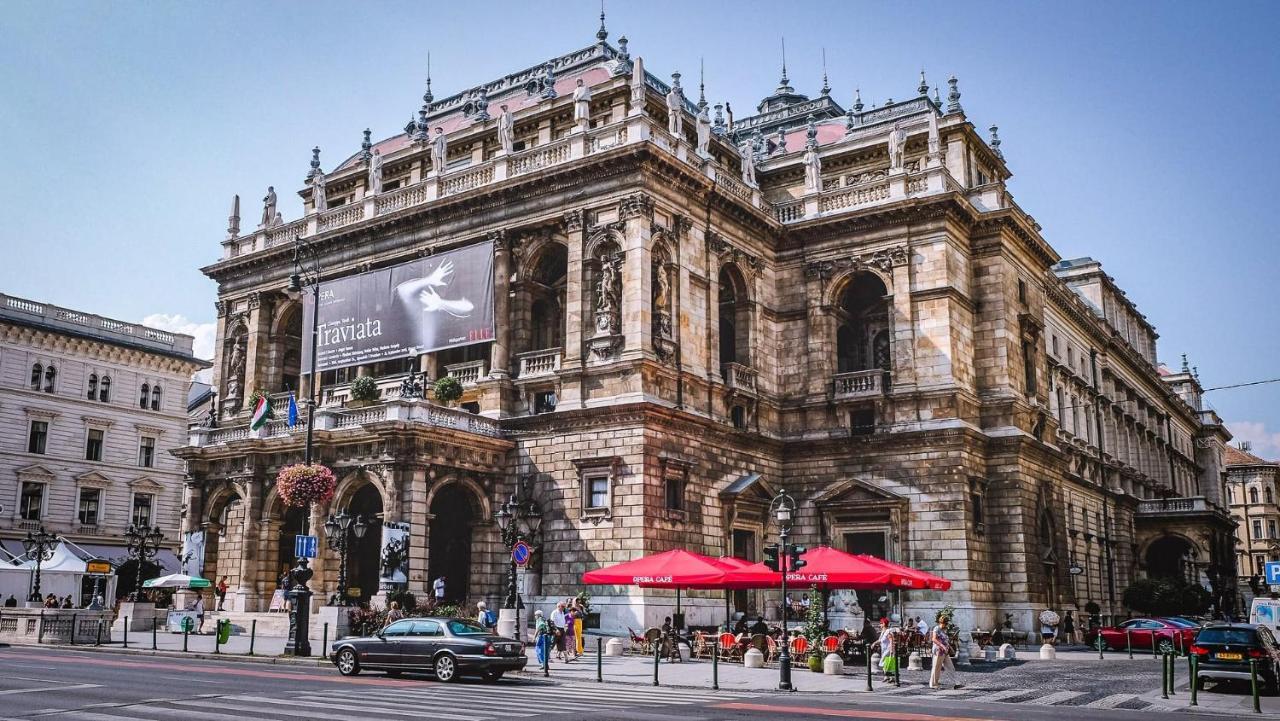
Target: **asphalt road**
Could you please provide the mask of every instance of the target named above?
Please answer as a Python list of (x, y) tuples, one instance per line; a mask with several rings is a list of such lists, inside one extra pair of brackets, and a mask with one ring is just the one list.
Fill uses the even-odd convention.
[[(495, 684), (465, 681), (448, 685), (422, 677), (392, 678), (375, 673), (344, 679), (332, 669), (119, 654), (41, 647), (0, 647), (0, 719), (48, 719), (52, 721), (243, 721), (253, 719), (349, 721), (361, 718), (397, 719), (426, 718), (460, 721), (514, 718), (577, 718), (661, 721), (680, 719), (881, 719), (888, 721), (1048, 721), (1069, 714), (1073, 721), (1152, 719), (1153, 711), (1054, 707), (923, 696), (835, 695), (726, 692), (616, 684), (558, 684), (518, 675)], [(1182, 711), (1180, 717), (1198, 718)]]

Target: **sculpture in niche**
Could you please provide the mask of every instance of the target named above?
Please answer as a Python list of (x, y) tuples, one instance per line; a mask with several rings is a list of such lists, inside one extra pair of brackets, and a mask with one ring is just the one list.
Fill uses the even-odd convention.
[(603, 254), (600, 260), (600, 274), (596, 289), (596, 335), (611, 335), (617, 332), (620, 325), (619, 311), (620, 307), (620, 276), (621, 254)]
[(671, 279), (665, 252), (655, 255), (653, 263), (653, 296), (652, 301), (654, 324), (653, 331), (656, 336), (663, 338), (672, 338), (671, 291)]
[(239, 410), (244, 380), (245, 368), (245, 342), (243, 338), (233, 341), (231, 355), (228, 366), (228, 377), (226, 385), (226, 396), (233, 406), (233, 410)]

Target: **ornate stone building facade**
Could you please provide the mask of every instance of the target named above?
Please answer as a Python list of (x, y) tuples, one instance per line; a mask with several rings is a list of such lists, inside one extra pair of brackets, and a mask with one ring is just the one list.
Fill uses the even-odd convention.
[(1227, 466), (1228, 482), (1227, 495), (1231, 513), (1236, 523), (1234, 547), (1242, 605), (1245, 610), (1256, 592), (1264, 592), (1267, 588), (1265, 581), (1265, 563), (1280, 561), (1280, 497), (1276, 496), (1280, 488), (1280, 462), (1267, 461), (1251, 453), (1248, 448), (1228, 447), (1225, 458)]
[[(798, 93), (785, 77), (752, 117), (740, 118), (653, 76), (602, 28), (596, 44), (444, 99), (429, 92), (406, 133), (372, 143), (325, 173), (315, 150), (300, 220), (283, 222), (269, 193), (259, 227), (241, 232), (235, 211), (221, 260), (203, 270), (218, 283), (220, 428), (199, 428), (179, 454), (190, 467), (188, 529), (214, 531), (206, 563), (233, 577), (242, 609), (262, 609), (304, 519), (284, 511), (272, 494), (275, 471), (301, 458), (302, 432), (277, 422), (254, 435), (245, 426), (247, 394), (312, 388), (300, 368), (303, 327), (298, 303), (284, 293), (299, 235), (328, 280), (479, 242), (493, 244), (497, 332), (493, 342), (321, 374), (315, 434), (319, 455), (342, 479), (333, 504), (312, 510), (311, 528), (330, 510), (348, 508), (410, 525), (409, 590), (424, 594), (435, 576), (446, 575), (450, 597), (502, 601), (507, 565), (493, 511), (512, 493), (528, 494), (544, 508), (531, 596), (535, 602), (576, 592), (584, 570), (675, 547), (755, 558), (776, 532), (765, 513), (771, 496), (784, 488), (801, 502), (795, 540), (889, 557), (952, 578), (952, 592), (910, 594), (908, 614), (954, 603), (964, 625), (990, 626), (1009, 612), (1024, 629), (1041, 607), (1077, 608), (1092, 600), (1119, 614), (1119, 591), (1146, 568), (1145, 498), (1196, 499), (1187, 523), (1220, 535), (1222, 468), (1212, 457), (1229, 436), (1197, 404), (1194, 378), (1172, 385), (1157, 372), (1154, 331), (1104, 276), (1086, 277), (1066, 266), (1005, 188), (1009, 173), (997, 138), (985, 141), (965, 116), (955, 78), (941, 94), (924, 81), (907, 101), (843, 109), (825, 89), (815, 100)], [(670, 609), (668, 592), (592, 588), (608, 628), (654, 622)], [(458, 377), (467, 389), (459, 410), (398, 395), (408, 370)], [(358, 410), (345, 406), (355, 375), (374, 376), (385, 400)], [(355, 553), (353, 575), (367, 596), (377, 584), (377, 542)], [(690, 623), (716, 622), (722, 597), (696, 594), (687, 603)], [(1228, 561), (1194, 533), (1196, 567), (1217, 574)], [(332, 588), (335, 558), (319, 558), (318, 586)], [(763, 608), (760, 595), (738, 594), (739, 608)]]
[[(186, 396), (192, 373), (209, 365), (191, 355), (194, 338), (0, 293), (0, 461), (0, 545), (9, 555), (22, 555), (21, 538), (41, 526), (73, 543), (81, 556), (108, 558), (122, 565), (129, 561), (123, 533), (131, 523), (159, 526), (166, 535), (157, 562), (176, 573), (184, 477), (182, 463), (165, 451), (187, 440)], [(124, 594), (134, 589), (130, 563), (116, 589)]]

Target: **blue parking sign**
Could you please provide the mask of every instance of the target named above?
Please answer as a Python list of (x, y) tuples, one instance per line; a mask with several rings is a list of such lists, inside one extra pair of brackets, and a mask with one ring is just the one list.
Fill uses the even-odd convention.
[(1266, 582), (1269, 585), (1280, 585), (1280, 562), (1267, 562), (1264, 567)]
[(295, 557), (300, 558), (314, 558), (317, 556), (318, 544), (318, 537), (313, 535), (296, 535), (295, 540)]

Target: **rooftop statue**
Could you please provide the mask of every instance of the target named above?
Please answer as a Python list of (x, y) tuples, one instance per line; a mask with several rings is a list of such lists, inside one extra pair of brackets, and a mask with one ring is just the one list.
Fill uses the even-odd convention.
[(674, 81), (672, 86), (666, 97), (666, 103), (668, 111), (668, 131), (678, 139), (683, 136), (682, 127), (683, 95), (678, 83), (679, 73), (673, 75)]
[(902, 169), (903, 165), (905, 146), (907, 135), (905, 131), (902, 127), (901, 121), (897, 121), (889, 132), (888, 139), (888, 151), (890, 162), (890, 170)]
[(500, 106), (501, 111), (498, 117), (497, 128), (498, 139), (503, 153), (508, 156), (513, 152), (514, 144), (514, 122), (513, 115), (509, 110), (506, 104)]
[(277, 196), (274, 190), (273, 186), (269, 186), (267, 193), (263, 200), (263, 210), (260, 225), (260, 227), (269, 227), (273, 222), (276, 216)]
[(443, 174), (447, 158), (448, 142), (442, 127), (435, 128), (435, 135), (432, 141), (431, 151), (432, 167), (437, 174)]
[(738, 150), (740, 155), (742, 171), (742, 178), (743, 182), (753, 187), (757, 185), (755, 169), (754, 154), (750, 141), (745, 141), (739, 145)]
[(323, 172), (317, 171), (312, 180), (312, 199), (315, 212), (322, 212), (327, 210), (326, 183), (326, 178)]
[(803, 160), (805, 175), (805, 189), (809, 192), (818, 192), (822, 190), (821, 181), (821, 162), (818, 153), (817, 145), (812, 143), (807, 145), (804, 153)]
[(700, 109), (696, 117), (697, 152), (704, 156), (709, 154), (709, 146), (711, 131), (711, 126), (710, 119), (707, 107), (704, 105)]
[(379, 150), (373, 150), (369, 161), (368, 190), (368, 194), (378, 194), (382, 192), (382, 171), (383, 159)]
[(585, 129), (589, 127), (590, 121), (590, 103), (592, 96), (590, 89), (581, 78), (576, 81), (576, 87), (573, 94), (574, 110), (574, 121), (581, 128)]

